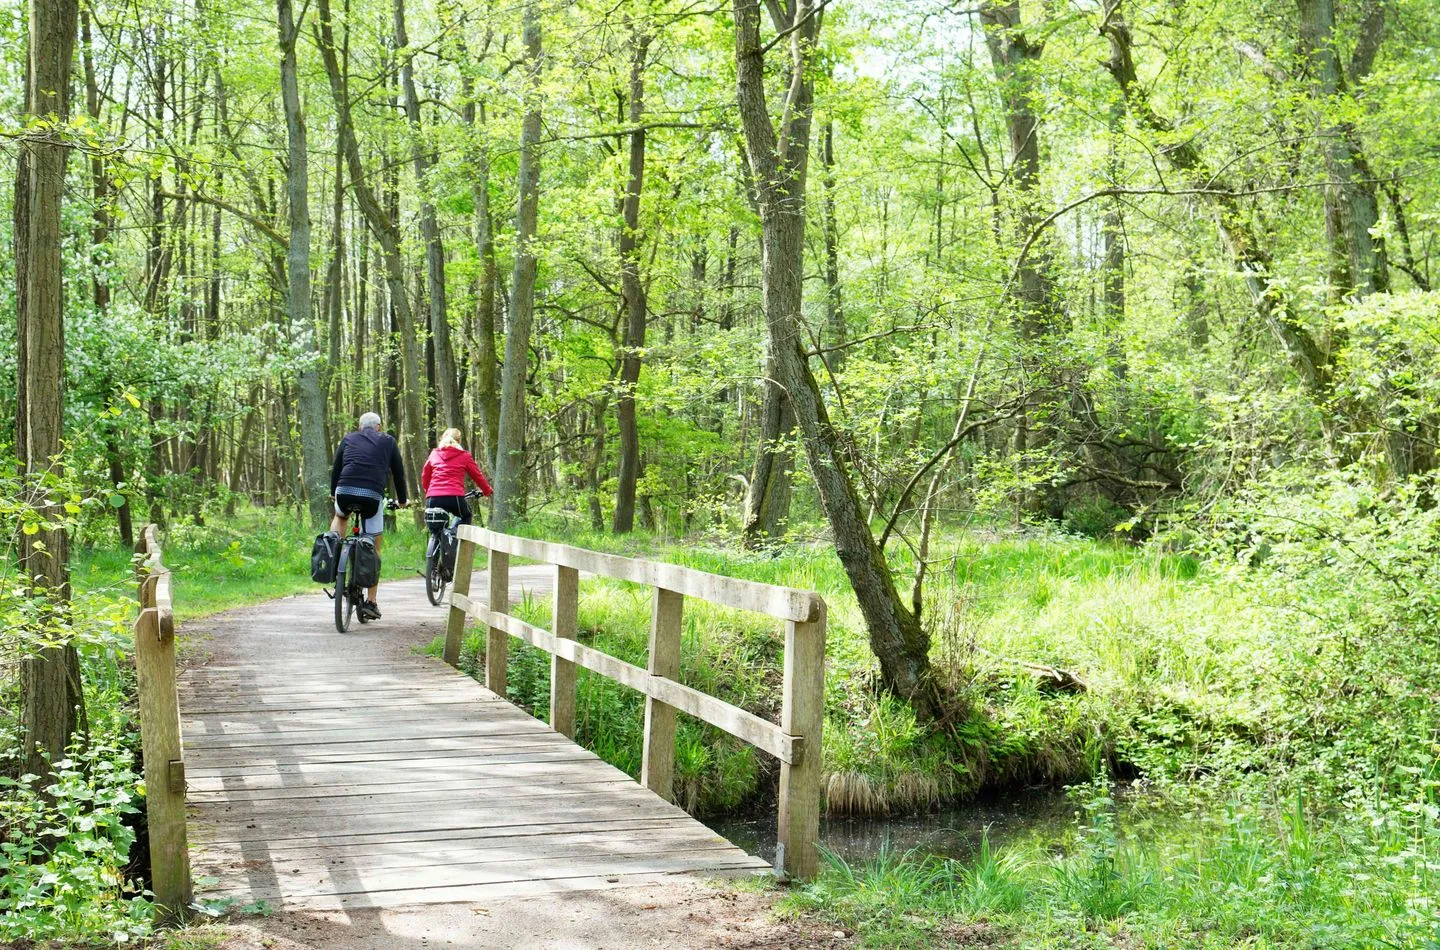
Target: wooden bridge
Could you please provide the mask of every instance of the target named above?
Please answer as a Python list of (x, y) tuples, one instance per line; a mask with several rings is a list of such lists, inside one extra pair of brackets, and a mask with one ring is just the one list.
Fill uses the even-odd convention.
[[(653, 883), (678, 875), (733, 876), (766, 872), (769, 866), (721, 838), (671, 803), (676, 712), (685, 712), (738, 736), (781, 759), (779, 869), (796, 877), (813, 874), (818, 816), (825, 604), (814, 594), (465, 527), (449, 610), (430, 608), (418, 581), (386, 585), (384, 620), (339, 635), (318, 597), (298, 597), (228, 614), (204, 646), (212, 659), (175, 677), (169, 581), (153, 529), (147, 529), (137, 639), (150, 837), (157, 903), (177, 914), (191, 902), (193, 862), (200, 898), (243, 906), (323, 910), (482, 900)], [(682, 684), (681, 619), (686, 596), (769, 614), (786, 622), (782, 723), (772, 723)], [(573, 743), (577, 666), (614, 679), (646, 695), (642, 785)], [(577, 641), (581, 572), (638, 582), (655, 588), (648, 668), (641, 669)], [(550, 726), (502, 699), (510, 635), (552, 654)], [(484, 625), (486, 686), (455, 670), (467, 619)], [(541, 630), (507, 614), (522, 592), (553, 597), (553, 631)], [(485, 597), (470, 597), (473, 565), (480, 550), (488, 556)], [(443, 629), (447, 665), (414, 650)], [(542, 563), (510, 570), (512, 554)]]

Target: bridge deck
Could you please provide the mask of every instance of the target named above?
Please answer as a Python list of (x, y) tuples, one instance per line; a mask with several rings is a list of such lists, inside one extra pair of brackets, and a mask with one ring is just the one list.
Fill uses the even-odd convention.
[[(180, 684), (196, 892), (201, 899), (230, 898), (239, 906), (263, 901), (275, 909), (330, 909), (466, 901), (650, 883), (675, 875), (728, 876), (758, 873), (767, 867), (625, 775), (460, 673), (413, 650), (443, 630), (444, 613), (428, 605), (418, 581), (386, 585), (381, 598), (385, 620), (338, 634), (324, 595), (300, 597), (195, 623), (191, 632), (209, 633), (210, 662), (183, 672)], [(544, 569), (518, 568), (512, 572), (512, 597), (522, 587), (541, 595), (551, 579)]]

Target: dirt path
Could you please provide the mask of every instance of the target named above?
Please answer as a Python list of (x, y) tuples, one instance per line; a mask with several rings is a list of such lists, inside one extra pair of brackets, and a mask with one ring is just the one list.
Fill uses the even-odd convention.
[[(772, 909), (778, 892), (735, 889), (734, 885), (677, 878), (676, 882), (528, 898), (507, 898), (479, 903), (432, 904), (382, 909), (288, 912), (267, 916), (231, 916), (223, 926), (208, 929), (206, 944), (230, 950), (331, 950), (400, 950), (437, 947), (612, 948), (673, 947), (732, 948), (840, 947), (852, 944), (848, 936), (816, 922), (780, 920)], [(385, 583), (379, 600), (385, 619), (335, 635), (337, 649), (395, 656), (406, 655), (428, 643), (444, 630), (444, 612), (427, 604), (421, 580)], [(318, 592), (227, 612), (187, 623), (181, 632), (190, 665), (232, 663), (250, 640), (245, 634), (258, 628), (272, 630), (285, 615), (329, 614), (330, 602)], [(511, 572), (512, 597), (549, 595), (553, 571), (541, 567), (517, 567)]]

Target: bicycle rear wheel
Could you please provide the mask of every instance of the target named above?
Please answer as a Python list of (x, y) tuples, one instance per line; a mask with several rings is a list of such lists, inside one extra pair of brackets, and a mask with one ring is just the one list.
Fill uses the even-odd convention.
[(425, 581), (427, 598), (433, 606), (442, 606), (447, 580), (444, 575), (443, 566), (443, 546), (432, 538), (430, 549), (426, 557)]
[(348, 563), (349, 545), (342, 550), (341, 565), (336, 577), (334, 596), (334, 620), (337, 631), (343, 633), (348, 631), (356, 606), (350, 595), (352, 569)]

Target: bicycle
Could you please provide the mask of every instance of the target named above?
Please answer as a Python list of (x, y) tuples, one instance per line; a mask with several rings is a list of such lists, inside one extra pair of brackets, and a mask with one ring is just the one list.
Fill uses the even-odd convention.
[[(424, 513), (426, 524), (430, 531), (424, 572), (427, 598), (433, 606), (442, 606), (445, 589), (453, 579), (454, 563), (446, 554), (456, 549), (456, 531), (461, 519), (447, 509), (427, 506)], [(472, 489), (463, 496), (468, 500), (480, 498), (483, 494), (478, 490)]]
[[(365, 601), (367, 589), (358, 582), (353, 566), (352, 552), (363, 533), (363, 516), (358, 509), (352, 508), (348, 512), (350, 530), (341, 541), (338, 559), (334, 592), (332, 596), (334, 604), (334, 620), (337, 631), (343, 633), (348, 631), (352, 618), (357, 615), (362, 624), (369, 622), (369, 618), (361, 611), (357, 611), (357, 606)], [(392, 511), (400, 506), (393, 500), (387, 499), (384, 503), (384, 510)]]

